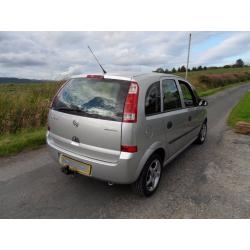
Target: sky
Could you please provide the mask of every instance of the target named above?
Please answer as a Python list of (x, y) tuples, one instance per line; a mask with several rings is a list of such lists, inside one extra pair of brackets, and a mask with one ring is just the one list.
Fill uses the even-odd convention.
[[(87, 47), (89, 44), (107, 72), (121, 72), (125, 71), (142, 72), (150, 72), (160, 67), (171, 69), (186, 64), (189, 32), (103, 32), (0, 32), (0, 77), (11, 77), (41, 79), (61, 79), (73, 75), (87, 73), (97, 73), (102, 72), (90, 53)], [(228, 64), (232, 64), (240, 57), (246, 64), (250, 64), (250, 32), (192, 32), (192, 37), (190, 59), (190, 67), (199, 66), (220, 66)]]

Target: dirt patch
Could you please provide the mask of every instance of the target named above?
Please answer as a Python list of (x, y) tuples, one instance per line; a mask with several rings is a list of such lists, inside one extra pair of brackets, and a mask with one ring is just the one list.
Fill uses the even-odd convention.
[(250, 135), (250, 122), (245, 122), (239, 121), (240, 122), (237, 122), (234, 130), (236, 133), (247, 134), (245, 135)]

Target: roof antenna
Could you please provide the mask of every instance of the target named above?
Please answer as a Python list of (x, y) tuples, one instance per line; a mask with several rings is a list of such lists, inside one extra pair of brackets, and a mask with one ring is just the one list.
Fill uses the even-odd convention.
[(98, 64), (101, 68), (104, 74), (108, 73), (104, 70), (104, 69), (95, 55), (91, 49), (89, 45), (88, 47), (90, 51), (94, 57)]

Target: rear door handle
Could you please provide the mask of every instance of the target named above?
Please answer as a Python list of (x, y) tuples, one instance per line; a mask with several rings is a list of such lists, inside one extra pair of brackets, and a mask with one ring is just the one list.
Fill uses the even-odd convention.
[(172, 121), (169, 121), (167, 124), (167, 128), (170, 129), (173, 125)]

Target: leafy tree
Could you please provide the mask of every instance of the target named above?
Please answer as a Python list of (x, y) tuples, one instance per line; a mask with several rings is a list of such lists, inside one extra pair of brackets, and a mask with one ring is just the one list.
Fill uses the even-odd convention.
[(203, 70), (202, 66), (199, 66), (197, 70), (199, 71)]
[(244, 63), (242, 59), (238, 59), (237, 61), (236, 59), (235, 66), (238, 67), (243, 67), (244, 65)]
[(204, 65), (203, 70), (207, 70), (207, 67), (205, 66)]
[(229, 65), (224, 65), (223, 68), (231, 68), (231, 66)]
[(197, 71), (197, 69), (198, 68), (194, 67), (193, 66), (192, 71)]
[(186, 68), (184, 65), (182, 67), (181, 65), (180, 72), (186, 72)]
[(157, 68), (155, 71), (155, 72), (160, 73), (164, 73), (164, 69), (162, 68)]
[(165, 73), (169, 73), (170, 72), (166, 67), (165, 72)]
[(172, 70), (172, 73), (176, 73), (176, 69), (174, 67)]
[(179, 66), (177, 70), (179, 72), (181, 72), (181, 68)]

